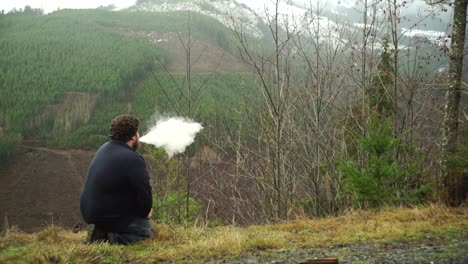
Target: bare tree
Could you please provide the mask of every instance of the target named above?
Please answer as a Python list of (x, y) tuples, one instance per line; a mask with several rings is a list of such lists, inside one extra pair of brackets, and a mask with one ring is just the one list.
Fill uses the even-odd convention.
[(305, 213), (315, 215), (325, 215), (338, 212), (342, 206), (340, 176), (336, 169), (336, 159), (340, 156), (339, 131), (338, 124), (342, 114), (338, 109), (338, 105), (344, 102), (339, 99), (344, 98), (347, 91), (346, 82), (347, 77), (344, 73), (350, 68), (350, 57), (348, 53), (348, 44), (342, 40), (348, 30), (348, 26), (340, 21), (332, 21), (323, 16), (324, 10), (323, 6), (317, 2), (315, 6), (310, 6), (307, 23), (302, 27), (301, 34), (294, 38), (295, 48), (303, 66), (299, 71), (304, 70), (300, 74), (303, 78), (298, 78), (297, 112), (295, 120), (297, 152), (295, 159), (296, 174), (301, 175), (301, 185), (296, 194)]
[[(402, 152), (394, 151), (402, 167), (419, 160), (420, 155), (424, 155), (424, 164), (432, 164), (436, 134), (432, 128), (429, 133), (425, 126), (436, 127), (438, 123), (431, 121), (430, 111), (436, 107), (433, 94), (429, 92), (432, 84), (428, 73), (419, 66), (432, 58), (423, 52), (405, 50), (401, 43), (404, 33), (399, 25), (399, 6), (395, 0), (382, 1), (363, 0), (360, 7), (363, 17), (362, 30), (356, 31), (354, 26), (327, 21), (320, 13), (324, 11), (319, 4), (311, 8), (305, 17), (296, 23), (282, 21), (278, 8), (280, 2), (276, 0), (276, 9), (271, 16), (267, 13), (270, 35), (274, 45), (266, 52), (254, 47), (240, 26), (234, 27), (234, 32), (239, 42), (240, 53), (243, 59), (254, 71), (259, 89), (261, 103), (252, 101), (242, 104), (242, 117), (228, 132), (222, 149), (230, 148), (232, 170), (228, 173), (225, 181), (219, 181), (218, 185), (228, 188), (235, 209), (231, 213), (238, 219), (247, 219), (242, 214), (242, 206), (248, 204), (249, 198), (259, 208), (255, 211), (249, 210), (249, 219), (289, 218), (298, 209), (314, 215), (322, 215), (338, 213), (348, 206), (351, 194), (344, 191), (342, 179), (337, 163), (342, 160), (357, 160), (363, 170), (368, 165), (370, 159), (358, 146), (361, 139), (367, 135), (367, 124), (372, 112), (366, 98), (369, 89), (378, 81), (384, 88), (384, 92), (389, 99), (389, 110), (393, 123), (394, 136), (408, 137)], [(399, 68), (384, 75), (378, 62), (382, 60), (381, 52), (385, 36), (391, 46), (389, 68)], [(400, 187), (420, 185), (427, 170), (418, 173), (415, 177), (409, 176), (391, 187), (393, 192), (398, 194)], [(244, 181), (256, 183), (254, 193), (245, 193), (239, 183)], [(245, 115), (248, 111), (254, 112), (255, 120)], [(419, 144), (418, 148), (412, 148), (415, 137)], [(385, 83), (382, 77), (389, 78), (394, 81)], [(432, 138), (417, 138), (425, 133)], [(409, 64), (405, 69), (403, 63)]]
[[(272, 14), (265, 10), (268, 21), (268, 25), (274, 46), (272, 54), (260, 54), (249, 46), (248, 38), (233, 20), (235, 34), (238, 40), (242, 58), (247, 64), (251, 66), (259, 80), (260, 85), (266, 109), (265, 114), (259, 116), (260, 127), (264, 143), (261, 152), (255, 155), (259, 160), (255, 161), (266, 166), (256, 166), (249, 172), (256, 179), (259, 190), (263, 195), (263, 199), (269, 208), (269, 213), (273, 218), (280, 219), (288, 218), (290, 208), (296, 180), (290, 170), (292, 161), (290, 156), (293, 148), (291, 133), (292, 122), (291, 115), (295, 111), (292, 94), (292, 72), (293, 59), (292, 40), (298, 33), (297, 25), (290, 24), (288, 20), (281, 17), (279, 11), (280, 1), (276, 0), (275, 9)], [(280, 27), (280, 23), (284, 23), (284, 28)]]

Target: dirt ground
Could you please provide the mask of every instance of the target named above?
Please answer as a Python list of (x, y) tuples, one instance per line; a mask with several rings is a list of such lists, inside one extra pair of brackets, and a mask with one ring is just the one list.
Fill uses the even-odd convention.
[(25, 231), (35, 231), (50, 225), (58, 225), (70, 228), (81, 221), (79, 210), (79, 196), (89, 163), (94, 155), (94, 152), (79, 150), (54, 150), (37, 147), (23, 147), (18, 158), (4, 170), (0, 171), (0, 214), (3, 227), (7, 219), (9, 226), (16, 226)]

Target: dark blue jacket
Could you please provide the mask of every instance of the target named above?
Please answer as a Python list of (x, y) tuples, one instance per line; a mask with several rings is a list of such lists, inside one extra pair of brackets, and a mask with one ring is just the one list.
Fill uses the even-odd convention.
[(118, 232), (122, 230), (135, 218), (146, 218), (148, 215), (152, 206), (152, 191), (146, 166), (145, 161), (141, 155), (122, 142), (114, 140), (110, 140), (99, 148), (88, 169), (88, 172), (84, 186), (80, 196), (80, 207), (82, 216), (86, 223), (90, 224), (94, 224), (107, 231), (111, 231)]

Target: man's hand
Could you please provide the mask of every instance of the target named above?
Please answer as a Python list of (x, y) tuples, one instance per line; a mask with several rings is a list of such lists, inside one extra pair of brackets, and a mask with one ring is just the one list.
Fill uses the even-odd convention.
[(148, 220), (149, 218), (149, 221), (152, 217), (153, 211), (152, 207), (147, 217)]

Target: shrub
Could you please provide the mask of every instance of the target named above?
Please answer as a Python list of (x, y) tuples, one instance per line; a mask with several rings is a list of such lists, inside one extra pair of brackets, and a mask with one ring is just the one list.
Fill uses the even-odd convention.
[(358, 147), (363, 154), (364, 160), (361, 167), (357, 162), (349, 161), (342, 161), (339, 167), (343, 177), (346, 190), (352, 193), (353, 201), (355, 205), (360, 205), (364, 207), (379, 208), (384, 205), (397, 204), (410, 204), (420, 202), (425, 196), (429, 189), (429, 183), (421, 180), (421, 175), (417, 173), (417, 167), (415, 161), (402, 164), (398, 161), (395, 154), (400, 143), (399, 138), (392, 137), (390, 127), (387, 121), (374, 116), (369, 126), (368, 131), (368, 135), (361, 138)]
[(200, 203), (199, 203), (192, 197), (189, 198), (188, 214), (187, 216), (187, 212), (186, 193), (178, 191), (169, 193), (166, 197), (160, 197), (154, 196), (153, 201), (153, 218), (163, 223), (170, 224), (178, 224), (191, 222), (196, 213), (201, 207)]

